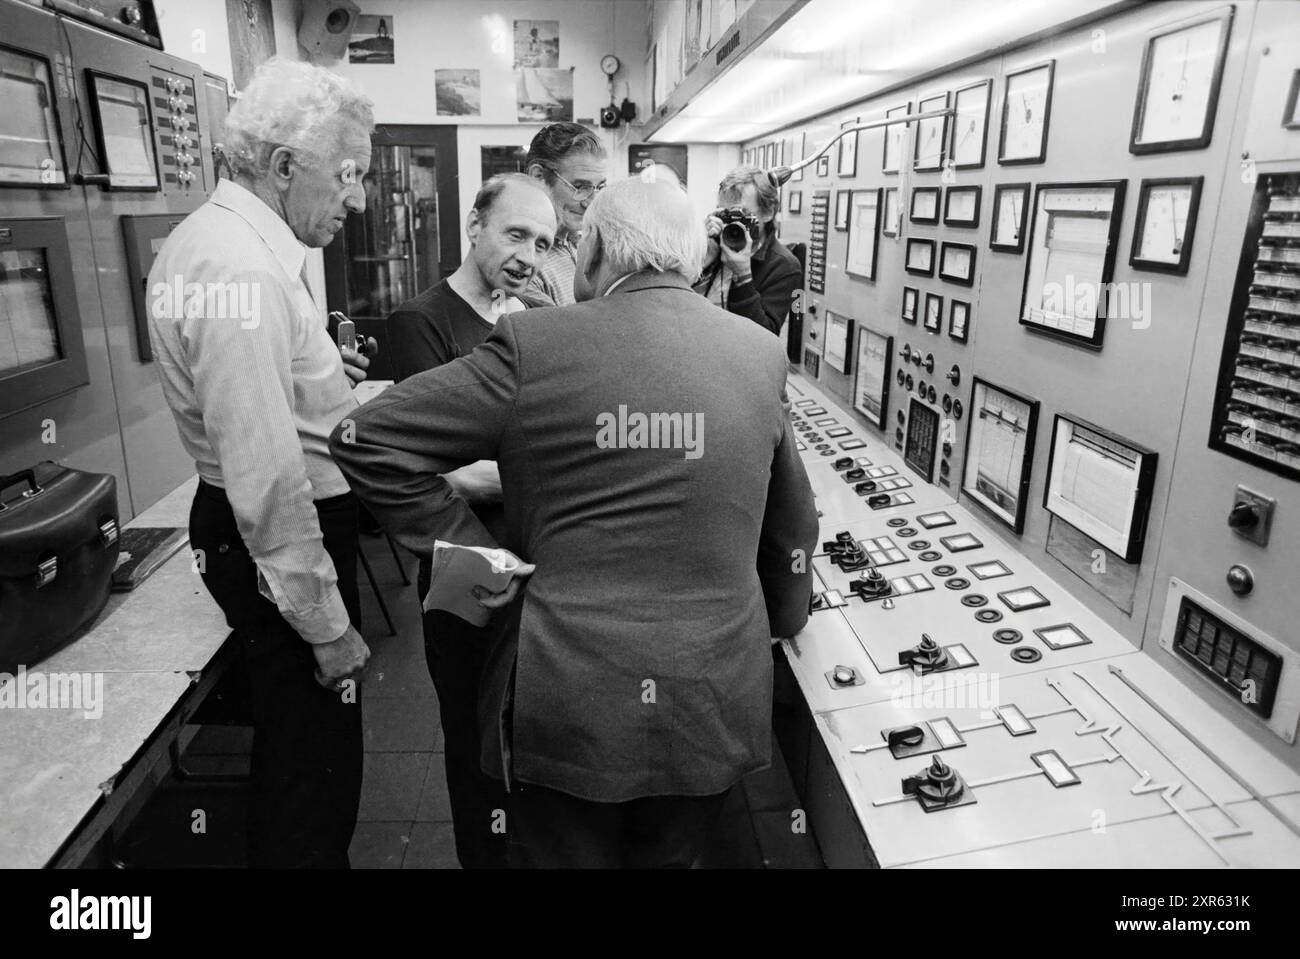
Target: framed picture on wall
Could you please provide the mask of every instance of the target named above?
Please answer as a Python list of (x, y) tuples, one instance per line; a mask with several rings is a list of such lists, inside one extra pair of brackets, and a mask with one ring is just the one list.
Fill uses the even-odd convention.
[(967, 286), (973, 285), (976, 248), (971, 244), (944, 242), (941, 247), (939, 270), (939, 277), (947, 281)]
[(911, 222), (923, 224), (938, 224), (939, 218), (941, 187), (913, 187), (911, 195), (909, 218)]
[(949, 337), (959, 342), (966, 342), (968, 337), (968, 330), (970, 314), (970, 304), (965, 301), (961, 301), (954, 298), (950, 300), (950, 306), (948, 332)]
[(915, 324), (918, 300), (918, 292), (917, 288), (903, 287), (901, 318), (904, 322)]
[(942, 315), (943, 297), (935, 293), (927, 292), (925, 300), (925, 315), (923, 325), (927, 332), (938, 334), (942, 331)]
[[(942, 168), (945, 157), (948, 126), (948, 116), (933, 118), (917, 121), (916, 128), (913, 169), (918, 172), (936, 171)], [(918, 115), (949, 107), (949, 95), (946, 91), (918, 101)]]
[(976, 169), (984, 166), (987, 140), (987, 124), (993, 81), (986, 79), (958, 89), (953, 96), (954, 115), (949, 155), (956, 169)]
[(886, 236), (895, 237), (900, 233), (900, 210), (898, 196), (900, 191), (895, 187), (884, 188), (882, 234)]
[(982, 188), (977, 185), (971, 186), (950, 186), (944, 195), (944, 210), (943, 221), (945, 225), (960, 227), (976, 227), (978, 223)]
[(976, 376), (973, 381), (968, 419), (966, 453), (961, 489), (963, 494), (1017, 534), (1023, 533), (1032, 466), (1039, 402), (994, 385)]
[(802, 191), (789, 191), (788, 198), (787, 212), (791, 214), (800, 214), (802, 210)]
[[(905, 122), (884, 127), (884, 143), (882, 153), (882, 172), (886, 174), (895, 174), (900, 173), (908, 126)], [(911, 111), (911, 102), (887, 110), (885, 114), (886, 119), (909, 115)]]
[(934, 276), (934, 263), (935, 241), (931, 239), (909, 238), (906, 245), (905, 266), (906, 272), (916, 275), (929, 276)]
[(1006, 75), (1002, 107), (998, 162), (1003, 165), (1028, 164), (1045, 162), (1046, 156), (1055, 60), (1050, 61), (1021, 69)]
[(858, 331), (853, 401), (853, 408), (875, 426), (883, 429), (887, 412), (890, 384), (893, 338), (876, 332), (860, 325)]
[(845, 270), (848, 275), (874, 281), (876, 277), (877, 248), (878, 244), (880, 189), (854, 191), (851, 196), (850, 223)]
[[(857, 166), (857, 153), (858, 133), (851, 133), (843, 136), (838, 142), (838, 152), (837, 175), (847, 178), (856, 176)], [(859, 118), (853, 117), (842, 122), (840, 126), (841, 130), (850, 128), (859, 124)]]
[(1019, 322), (1028, 329), (1098, 349), (1102, 346), (1111, 296), (1109, 286), (1113, 269), (1126, 183), (1123, 179), (1080, 183), (1038, 184), (1031, 223)]
[(838, 231), (846, 231), (849, 227), (850, 204), (852, 191), (848, 190), (836, 191), (836, 197), (834, 217), (834, 228)]
[(1184, 178), (1143, 179), (1140, 184), (1136, 218), (1129, 263), (1135, 269), (1184, 275), (1188, 272), (1200, 198), (1204, 177)]
[(993, 218), (990, 236), (990, 249), (1001, 252), (1023, 253), (1027, 211), (1029, 206), (1030, 183), (999, 184), (995, 188)]
[(1210, 143), (1221, 85), (1234, 9), (1231, 5), (1223, 5), (1204, 16), (1188, 18), (1160, 28), (1147, 37), (1130, 137), (1129, 151), (1137, 155), (1205, 148)]

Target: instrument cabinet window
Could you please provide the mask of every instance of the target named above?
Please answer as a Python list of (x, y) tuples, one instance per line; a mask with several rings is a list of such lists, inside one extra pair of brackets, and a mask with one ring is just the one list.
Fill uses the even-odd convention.
[(152, 128), (148, 88), (144, 83), (87, 70), (91, 99), (95, 106), (100, 157), (104, 172), (108, 177), (108, 190), (159, 191), (160, 185)]
[(70, 254), (62, 217), (0, 219), (0, 417), (21, 410), (88, 383), (87, 370), (76, 302)]
[(56, 102), (49, 63), (43, 58), (8, 47), (0, 46), (0, 100), (4, 105), (5, 122), (0, 126), (0, 186), (57, 188), (68, 187), (66, 169), (56, 110)]

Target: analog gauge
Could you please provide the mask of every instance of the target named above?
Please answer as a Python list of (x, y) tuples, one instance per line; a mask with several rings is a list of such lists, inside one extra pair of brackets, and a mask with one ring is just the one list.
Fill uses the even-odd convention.
[(1202, 147), (1208, 144), (1231, 19), (1230, 7), (1228, 12), (1153, 36), (1148, 41), (1143, 62), (1142, 82), (1139, 90), (1130, 148), (1135, 153)]
[(1007, 75), (1003, 107), (999, 162), (1005, 164), (1043, 162), (1046, 158), (1046, 142), (1051, 101), (1054, 61)]

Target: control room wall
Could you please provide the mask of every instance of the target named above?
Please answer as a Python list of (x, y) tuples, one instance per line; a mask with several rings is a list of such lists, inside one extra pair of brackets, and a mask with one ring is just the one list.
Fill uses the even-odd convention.
[[(801, 214), (783, 213), (786, 242), (809, 240), (813, 192), (828, 190), (833, 221), (835, 191), (899, 187), (903, 221), (899, 238), (880, 237), (875, 282), (844, 275), (848, 234), (829, 227), (825, 293), (808, 295), (818, 314), (804, 319), (804, 346), (822, 347), (808, 336), (829, 309), (894, 338), (894, 370), (904, 343), (935, 357), (934, 373), (909, 366), (913, 375), (969, 405), (972, 374), (1041, 401), (1025, 529), (1020, 538), (994, 522), (999, 531), (1135, 644), (1154, 647), (1170, 571), (1180, 571), (1221, 599), (1228, 556), (1246, 556), (1265, 566), (1279, 587), (1298, 559), (1292, 545), (1300, 541), (1294, 526), (1277, 524), (1268, 558), (1230, 534), (1224, 523), (1235, 482), (1250, 481), (1300, 507), (1293, 485), (1206, 449), (1210, 403), (1250, 186), (1239, 181), (1243, 115), (1249, 112), (1260, 49), (1282, 34), (1280, 5), (1237, 3), (1212, 140), (1206, 149), (1142, 156), (1129, 154), (1128, 141), (1144, 45), (1150, 29), (1210, 9), (1205, 3), (1167, 3), (1140, 7), (1026, 46), (980, 60), (744, 144), (745, 148), (806, 131), (809, 154), (831, 137), (846, 118), (879, 119), (886, 110), (921, 97), (986, 77), (993, 79), (984, 167), (950, 174), (912, 172), (910, 139), (901, 176), (881, 173), (883, 130), (867, 131), (859, 136), (857, 176), (838, 178), (832, 149), (830, 177), (817, 177), (813, 166), (784, 190), (803, 192)], [(1120, 179), (1127, 181), (1112, 282), (1141, 284), (1151, 315), (1111, 319), (1100, 352), (1030, 333), (1017, 323), (1027, 255), (992, 252), (988, 246), (995, 184), (1044, 183)], [(1058, 411), (1079, 415), (1157, 451), (1160, 457), (1144, 557), (1138, 571), (1131, 617), (1045, 551), (1049, 517), (1042, 505), (1052, 419)], [(1181, 277), (1133, 270), (1128, 263), (1141, 179), (1198, 175), (1205, 177), (1189, 272)], [(996, 162), (1005, 73), (1049, 59), (1056, 59), (1046, 163), (1003, 167)], [(913, 186), (979, 185), (983, 190), (977, 229), (908, 224), (907, 199)], [(930, 237), (942, 241), (970, 243), (976, 247), (975, 283), (971, 288), (903, 272), (906, 237)], [(944, 296), (944, 332), (936, 336), (900, 319), (903, 286), (928, 292)], [(1270, 608), (1259, 624), (1279, 635), (1300, 609), (1276, 590), (1253, 601), (1253, 609)], [(948, 301), (954, 297), (971, 303), (970, 335), (964, 345), (947, 337)], [(958, 496), (968, 422), (953, 422), (953, 453), (946, 490)], [(852, 380), (821, 363), (821, 386), (851, 406)], [(909, 395), (895, 383), (891, 387), (886, 435), (890, 442)], [(955, 362), (962, 380), (955, 390), (943, 376)], [(1202, 495), (1201, 475), (1214, 476), (1214, 489)]]

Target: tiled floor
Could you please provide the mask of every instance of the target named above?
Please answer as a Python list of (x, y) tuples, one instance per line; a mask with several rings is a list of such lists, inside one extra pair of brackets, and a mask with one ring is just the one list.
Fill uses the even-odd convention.
[[(363, 631), (373, 651), (363, 698), (365, 737), (365, 774), (358, 826), (351, 847), (351, 861), (355, 868), (459, 868), (455, 855), (436, 695), (425, 662), (415, 586), (403, 586), (394, 561), (382, 538), (363, 537), (363, 543), (398, 633), (390, 637), (374, 596), (362, 573)], [(706, 868), (820, 868), (822, 864), (813, 836), (792, 830), (792, 812), (799, 806), (778, 749), (774, 747), (774, 767), (751, 776), (729, 795), (717, 831), (699, 864)], [(238, 731), (207, 728), (190, 753), (233, 752), (230, 743), (247, 743)], [(413, 579), (415, 562), (403, 554)]]

